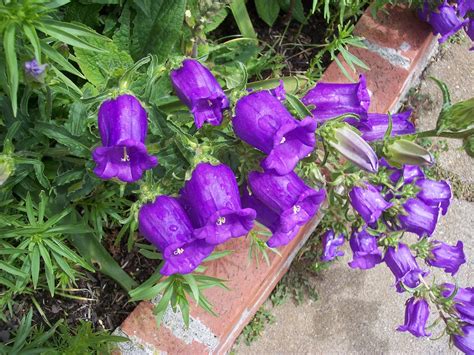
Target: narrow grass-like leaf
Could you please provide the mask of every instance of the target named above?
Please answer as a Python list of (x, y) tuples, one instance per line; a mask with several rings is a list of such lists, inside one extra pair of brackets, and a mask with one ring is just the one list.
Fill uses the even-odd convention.
[(190, 288), (192, 292), (192, 294), (197, 303), (199, 303), (200, 293), (197, 282), (192, 274), (184, 274), (186, 275), (182, 275), (183, 279), (186, 281)]
[(61, 269), (68, 275), (71, 280), (73, 280), (75, 279), (75, 275), (74, 271), (61, 257), (61, 256), (54, 252), (52, 252), (52, 254), (53, 258)]
[(73, 35), (85, 37), (93, 37), (99, 39), (103, 39), (111, 41), (109, 37), (104, 36), (97, 33), (92, 29), (82, 25), (78, 24), (58, 21), (54, 20), (46, 19), (42, 19), (42, 24), (62, 31), (65, 31)]
[(35, 59), (39, 62), (37, 63), (41, 63), (41, 43), (38, 37), (35, 27), (29, 23), (25, 23), (23, 26), (23, 31), (27, 37), (33, 47), (34, 51)]
[(33, 226), (37, 226), (34, 208), (30, 193), (28, 191), (26, 198), (25, 203), (26, 201), (26, 210), (29, 223)]
[(33, 245), (33, 249), (30, 255), (31, 265), (31, 275), (33, 284), (33, 288), (36, 289), (39, 277), (40, 265), (40, 254), (39, 249), (37, 245)]
[(55, 286), (54, 269), (49, 253), (46, 249), (42, 244), (38, 244), (41, 257), (43, 259), (45, 268), (45, 273), (49, 291), (50, 291), (51, 296), (54, 296)]
[(75, 68), (64, 56), (60, 54), (57, 50), (50, 46), (43, 40), (42, 42), (41, 40), (41, 48), (44, 53), (53, 61), (57, 64), (64, 70), (69, 72), (81, 78), (85, 79), (85, 78), (82, 73)]
[(10, 274), (18, 276), (22, 278), (24, 278), (28, 276), (26, 272), (23, 271), (0, 260), (0, 270), (3, 270)]
[(15, 23), (10, 23), (4, 31), (3, 45), (6, 61), (7, 70), (8, 86), (9, 94), (14, 117), (16, 117), (17, 113), (17, 94), (19, 83), (19, 76), (15, 45), (15, 41), (16, 27)]
[(240, 32), (245, 37), (255, 39), (258, 37), (255, 31), (249, 15), (246, 7), (245, 0), (232, 0), (230, 4), (231, 10)]
[(38, 24), (38, 28), (43, 32), (67, 44), (71, 45), (75, 47), (82, 48), (88, 50), (100, 52), (105, 52), (103, 49), (93, 46), (88, 43), (84, 40), (79, 37), (54, 26)]
[(30, 308), (26, 317), (23, 317), (21, 321), (16, 334), (15, 341), (12, 348), (12, 353), (16, 354), (17, 352), (18, 354), (21, 348), (24, 344), (27, 338), (31, 331), (31, 324), (32, 320), (33, 312), (32, 308)]

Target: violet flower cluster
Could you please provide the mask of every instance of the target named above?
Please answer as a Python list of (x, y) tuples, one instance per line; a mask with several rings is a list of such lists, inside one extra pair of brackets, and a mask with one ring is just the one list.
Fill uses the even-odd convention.
[[(368, 142), (370, 142), (383, 139), (389, 125), (389, 115), (380, 113), (369, 113), (370, 101), (370, 95), (367, 87), (365, 75), (361, 74), (358, 82), (350, 84), (344, 83), (329, 83), (319, 82), (313, 89), (309, 90), (302, 99), (303, 104), (316, 107), (311, 111), (318, 123), (322, 123), (339, 116), (349, 114), (358, 115), (358, 119), (350, 117), (345, 119), (346, 122), (356, 127), (361, 133), (363, 138)], [(407, 111), (391, 115), (392, 127), (391, 136), (395, 136), (415, 133), (415, 128), (412, 122), (409, 121), (412, 110)]]
[(148, 203), (142, 206), (139, 212), (139, 232), (162, 253), (164, 264), (160, 271), (162, 275), (185, 274), (194, 271), (205, 258), (209, 256), (217, 245), (225, 242), (231, 238), (236, 238), (247, 234), (253, 227), (253, 222), (256, 216), (255, 210), (248, 208), (242, 208), (236, 179), (231, 169), (223, 164), (214, 166), (208, 163), (199, 163), (193, 171), (191, 179), (186, 182), (178, 198), (167, 196), (158, 196), (153, 203)]
[[(462, 29), (464, 29), (467, 35), (474, 41), (474, 2), (471, 0), (458, 0), (455, 2), (449, 2), (445, 0), (440, 3), (439, 1), (424, 1), (422, 7), (419, 11), (419, 17), (424, 21), (430, 24), (435, 35), (440, 34), (439, 43), (443, 43), (450, 37)], [(470, 49), (474, 51), (474, 46)]]

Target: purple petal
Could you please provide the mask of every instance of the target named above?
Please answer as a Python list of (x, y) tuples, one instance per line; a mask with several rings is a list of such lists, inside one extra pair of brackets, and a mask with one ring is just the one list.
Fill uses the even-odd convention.
[(440, 208), (429, 206), (419, 199), (417, 198), (411, 198), (402, 205), (408, 215), (399, 215), (399, 219), (403, 228), (407, 231), (414, 233), (421, 237), (427, 235), (429, 238), (434, 232), (439, 216)]
[[(388, 128), (389, 120), (389, 116), (386, 114), (369, 113), (367, 119), (355, 123), (354, 126), (361, 132), (364, 139), (369, 142), (383, 139)], [(406, 134), (412, 134), (416, 132), (415, 126), (409, 120), (412, 110), (408, 110), (404, 112), (392, 115), (392, 126), (391, 137)]]

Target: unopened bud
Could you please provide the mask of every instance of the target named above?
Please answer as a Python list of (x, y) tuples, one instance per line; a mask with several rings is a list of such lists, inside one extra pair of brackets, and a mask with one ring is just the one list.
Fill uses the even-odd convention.
[(434, 159), (432, 155), (424, 148), (411, 141), (403, 139), (395, 139), (387, 142), (384, 148), (385, 156), (390, 164), (397, 167), (405, 164), (408, 165), (416, 165), (429, 166), (434, 164)]

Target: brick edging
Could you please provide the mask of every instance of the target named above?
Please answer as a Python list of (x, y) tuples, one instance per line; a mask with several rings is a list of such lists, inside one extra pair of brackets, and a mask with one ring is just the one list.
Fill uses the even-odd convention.
[[(249, 242), (246, 237), (232, 240), (219, 248), (235, 250), (231, 255), (209, 264), (206, 274), (228, 280), (229, 291), (216, 288), (206, 290), (206, 295), (214, 306), (215, 311), (221, 316), (215, 317), (194, 306), (191, 307), (191, 318), (189, 330), (185, 328), (180, 315), (168, 310), (159, 329), (152, 314), (153, 302), (141, 302), (114, 333), (129, 337), (132, 342), (120, 344), (120, 352), (124, 354), (187, 353), (197, 354), (214, 353), (222, 354), (228, 351), (243, 328), (250, 320), (287, 270), (295, 256), (317, 226), (321, 217), (319, 214), (309, 223), (303, 227), (297, 237), (288, 245), (280, 249), (281, 257), (271, 254), (269, 266), (262, 261), (259, 266), (249, 262), (248, 255)], [(355, 32), (358, 36), (364, 37), (367, 48), (351, 48), (350, 51), (369, 66), (369, 71), (361, 70), (353, 76), (355, 80), (362, 71), (366, 75), (368, 87), (372, 97), (370, 111), (384, 113), (389, 111), (396, 112), (401, 101), (418, 78), (437, 47), (437, 42), (428, 25), (418, 20), (416, 14), (404, 7), (390, 7), (387, 14), (380, 12), (375, 20), (368, 9), (356, 25)], [(334, 61), (326, 71), (322, 80), (330, 82), (348, 82)]]

